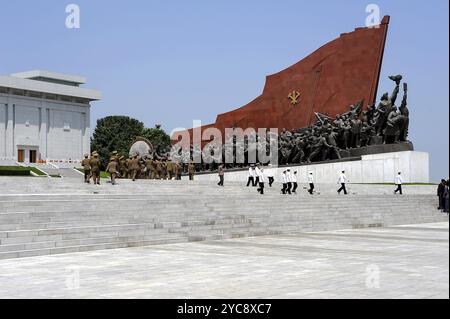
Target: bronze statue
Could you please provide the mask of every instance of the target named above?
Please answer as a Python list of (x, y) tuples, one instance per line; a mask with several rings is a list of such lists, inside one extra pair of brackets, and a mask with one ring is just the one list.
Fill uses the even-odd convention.
[[(348, 107), (349, 111), (343, 114), (338, 114), (334, 119), (324, 114), (315, 113), (316, 121), (309, 127), (290, 131), (284, 128), (278, 136), (268, 131), (264, 137), (253, 134), (239, 141), (234, 135), (226, 137), (227, 147), (223, 147), (218, 157), (218, 146), (210, 144), (210, 149), (204, 150), (209, 158), (202, 158), (202, 151), (197, 147), (191, 146), (189, 151), (177, 155), (180, 165), (179, 171), (190, 173), (192, 179), (195, 171), (208, 170), (216, 170), (219, 164), (226, 163), (225, 169), (245, 167), (260, 162), (258, 158), (249, 157), (262, 147), (269, 151), (274, 144), (278, 142), (278, 165), (299, 164), (338, 159), (349, 155), (349, 150), (373, 145), (398, 143), (407, 142), (409, 127), (409, 111), (407, 105), (407, 98), (408, 86), (404, 82), (403, 87), (404, 94), (400, 108), (395, 106), (400, 90), (400, 85), (403, 78), (402, 74), (388, 77), (396, 83), (392, 94), (384, 93), (377, 107), (373, 103), (363, 110), (364, 100)], [(157, 165), (152, 175), (160, 176), (162, 169), (162, 163), (157, 163), (161, 156), (161, 152), (157, 152), (155, 160)], [(241, 159), (237, 159), (237, 154), (241, 154)], [(210, 161), (213, 153), (217, 155)], [(169, 154), (163, 158), (170, 158)], [(198, 159), (203, 160), (199, 164)], [(195, 159), (195, 164), (191, 161)]]
[(409, 110), (407, 107), (407, 95), (408, 87), (407, 83), (404, 83), (404, 94), (403, 98), (402, 103), (399, 109), (402, 119), (401, 117), (402, 122), (400, 126), (399, 139), (400, 142), (406, 142), (408, 137), (409, 131)]

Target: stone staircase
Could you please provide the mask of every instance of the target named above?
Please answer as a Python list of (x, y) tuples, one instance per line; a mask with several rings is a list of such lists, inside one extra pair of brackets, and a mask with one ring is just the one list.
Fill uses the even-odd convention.
[(60, 176), (64, 178), (75, 178), (79, 179), (83, 174), (73, 168), (63, 168), (57, 167), (53, 165), (47, 164), (29, 164), (28, 166), (37, 168), (38, 169), (49, 176)]
[(311, 196), (301, 189), (299, 195), (285, 196), (279, 194), (279, 184), (268, 190), (264, 196), (257, 194), (255, 188), (247, 188), (239, 184), (229, 184), (223, 189), (210, 182), (170, 181), (119, 181), (120, 185), (115, 187), (104, 182), (101, 186), (86, 185), (79, 179), (43, 179), (31, 178), (0, 178), (0, 259), (24, 257), (151, 245), (237, 238), (241, 237), (368, 227), (379, 227), (396, 225), (448, 221), (448, 216), (436, 211), (434, 187), (423, 186), (407, 189), (411, 193), (402, 197), (392, 195), (392, 187), (379, 185), (350, 185), (351, 190), (358, 195), (339, 196), (335, 193), (336, 185), (317, 185), (323, 195)]

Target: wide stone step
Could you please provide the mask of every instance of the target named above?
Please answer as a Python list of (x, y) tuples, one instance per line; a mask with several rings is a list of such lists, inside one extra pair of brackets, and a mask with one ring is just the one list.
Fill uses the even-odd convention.
[[(135, 224), (79, 227), (9, 231), (0, 232), (0, 244), (33, 242), (40, 241), (45, 241), (51, 239), (57, 240), (62, 239), (90, 237), (119, 236), (142, 234), (142, 235), (159, 233), (164, 234), (166, 228), (170, 232), (179, 232), (200, 231), (237, 228), (255, 224), (264, 225), (268, 227), (290, 225), (309, 225), (327, 228), (337, 224), (351, 226), (357, 220), (356, 225), (373, 224), (377, 225), (377, 219), (375, 219), (369, 214), (366, 216), (362, 213), (357, 216), (332, 215), (322, 216), (319, 215), (307, 216), (303, 214), (286, 216), (273, 216), (262, 217), (259, 219), (253, 218), (243, 219), (245, 218), (216, 221), (207, 220), (200, 224), (197, 222), (193, 224), (178, 222), (162, 222), (154, 224)], [(385, 217), (384, 220), (392, 221), (399, 220), (426, 220), (431, 218), (434, 221), (446, 220), (447, 216), (431, 214), (425, 216), (418, 214), (413, 214), (409, 211), (399, 211), (396, 215), (392, 215), (390, 219)], [(378, 220), (383, 219), (378, 216)]]
[[(81, 189), (69, 187), (61, 187), (57, 188), (47, 187), (25, 188), (12, 188), (0, 189), (0, 201), (12, 195), (19, 198), (23, 198), (28, 195), (32, 196), (41, 195), (47, 196), (52, 195), (63, 195), (68, 194), (76, 196), (102, 195), (111, 196), (130, 195), (128, 196), (145, 195), (151, 196), (178, 195), (182, 194), (189, 195), (202, 195), (206, 196), (213, 195), (238, 195), (259, 196), (255, 188), (249, 188), (237, 186), (233, 186), (222, 188), (207, 186), (197, 187), (193, 186), (163, 187), (156, 185), (142, 188), (138, 187), (120, 187), (108, 189), (107, 188), (89, 189)], [(359, 186), (349, 187), (350, 194), (367, 195), (389, 195), (393, 194), (394, 186), (383, 186), (373, 190)], [(414, 195), (434, 195), (437, 187), (431, 187), (429, 186), (425, 188), (405, 186), (405, 194)], [(336, 195), (336, 186), (327, 186), (324, 188), (316, 188), (316, 192), (325, 195)], [(271, 189), (266, 189), (265, 196), (280, 195), (280, 191), (279, 186)], [(300, 187), (297, 194), (308, 195), (304, 187)]]
[(380, 196), (375, 198), (366, 196), (334, 197), (329, 196), (323, 197), (302, 197), (298, 196), (282, 197), (230, 197), (226, 196), (220, 198), (210, 197), (194, 196), (196, 197), (171, 199), (170, 198), (164, 199), (160, 197), (140, 199), (112, 199), (96, 198), (76, 200), (54, 200), (32, 201), (9, 201), (0, 203), (0, 212), (5, 212), (22, 207), (27, 207), (31, 210), (37, 210), (41, 207), (59, 207), (86, 208), (99, 206), (113, 208), (139, 207), (151, 205), (155, 207), (159, 206), (168, 207), (187, 207), (208, 205), (212, 207), (223, 206), (225, 203), (227, 207), (245, 204), (250, 205), (266, 205), (273, 202), (276, 199), (278, 203), (282, 204), (287, 203), (300, 204), (321, 202), (325, 205), (342, 205), (344, 202), (350, 205), (356, 203), (360, 204), (366, 200), (368, 204), (387, 205), (399, 203), (404, 203), (406, 199), (417, 202), (425, 200), (428, 202), (437, 202), (434, 198), (419, 196), (406, 196), (401, 198), (393, 196)]
[(281, 196), (277, 185), (261, 197), (254, 188), (248, 188), (238, 182), (223, 188), (217, 187), (213, 184), (197, 182), (141, 181), (134, 183), (122, 180), (120, 187), (84, 185), (81, 181), (25, 179), (19, 179), (17, 183), (8, 184), (12, 179), (0, 179), (0, 259), (95, 250), (143, 246), (147, 245), (222, 239), (328, 230), (389, 226), (393, 225), (448, 221), (448, 216), (436, 211), (436, 197), (434, 193), (426, 194), (431, 188), (417, 188), (418, 195), (393, 196), (391, 186), (350, 185), (350, 190), (362, 192), (358, 195), (338, 196), (335, 192), (336, 185), (321, 185), (324, 192), (320, 195), (310, 196), (301, 188), (298, 195)]
[[(236, 219), (221, 220), (219, 219), (212, 221), (208, 219), (203, 221), (202, 225), (197, 224), (193, 225), (181, 222), (165, 222), (161, 221), (157, 223), (126, 224), (120, 225), (95, 225), (80, 227), (52, 228), (35, 228), (24, 230), (12, 230), (0, 231), (0, 244), (25, 243), (30, 242), (45, 241), (48, 239), (55, 240), (71, 238), (118, 236), (157, 234), (164, 234), (178, 228), (184, 231), (202, 231), (207, 230), (228, 229), (227, 225), (232, 225), (231, 227), (241, 224), (249, 225), (250, 220)], [(44, 223), (39, 226), (46, 226)]]
[[(0, 230), (2, 225), (13, 225), (17, 224), (26, 225), (40, 224), (47, 225), (65, 222), (67, 223), (104, 221), (106, 223), (111, 223), (117, 220), (123, 220), (129, 222), (135, 221), (138, 223), (177, 220), (210, 218), (217, 219), (220, 217), (235, 218), (242, 216), (246, 218), (252, 218), (262, 216), (269, 214), (274, 217), (279, 217), (294, 216), (298, 214), (315, 216), (319, 216), (325, 214), (329, 217), (334, 216), (342, 217), (349, 213), (353, 214), (357, 212), (361, 214), (367, 213), (374, 214), (373, 210), (369, 208), (360, 209), (357, 207), (352, 207), (330, 208), (318, 206), (305, 208), (301, 207), (273, 207), (257, 208), (261, 212), (257, 212), (253, 209), (229, 209), (225, 208), (219, 209), (196, 209), (189, 211), (160, 213), (150, 212), (132, 213), (119, 211), (114, 213), (108, 211), (102, 212), (97, 211), (71, 212), (52, 212), (30, 213), (10, 213), (0, 216)], [(408, 213), (411, 214), (418, 210), (427, 208), (420, 206), (400, 206), (381, 208), (376, 214), (380, 215)], [(431, 209), (430, 213), (435, 213)]]
[(384, 209), (398, 209), (402, 207), (428, 207), (435, 204), (434, 200), (420, 199), (402, 201), (394, 199), (380, 201), (382, 202), (356, 199), (352, 201), (335, 201), (331, 200), (325, 201), (313, 200), (297, 202), (292, 201), (268, 202), (253, 202), (249, 201), (236, 203), (230, 202), (219, 203), (195, 201), (195, 203), (157, 203), (145, 202), (138, 205), (129, 205), (125, 202), (116, 202), (116, 204), (110, 205), (98, 202), (87, 205), (78, 205), (74, 203), (62, 204), (64, 203), (55, 203), (43, 206), (22, 206), (18, 204), (13, 207), (2, 208), (0, 214), (0, 218), (6, 218), (15, 216), (25, 218), (36, 216), (54, 216), (58, 214), (69, 217), (71, 213), (82, 213), (107, 215), (110, 214), (125, 214), (129, 213), (134, 215), (145, 214), (145, 216), (156, 213), (166, 212), (167, 214), (176, 213), (187, 209), (193, 211), (197, 210), (202, 211), (231, 211), (236, 210), (243, 211), (275, 209), (279, 208), (290, 209), (300, 209), (304, 210), (321, 208), (331, 210), (340, 209), (344, 208), (349, 209), (355, 208), (372, 210), (374, 206)]
[(161, 239), (145, 241), (131, 242), (127, 241), (118, 243), (104, 243), (92, 245), (87, 245), (64, 247), (50, 248), (44, 249), (30, 250), (26, 250), (10, 252), (4, 252), (0, 253), (0, 260), (3, 259), (22, 258), (39, 256), (71, 253), (110, 249), (116, 249), (125, 248), (146, 246), (171, 244), (180, 243), (184, 243), (190, 241), (186, 238), (175, 238), (173, 239)]
[(75, 239), (69, 240), (53, 241), (33, 242), (18, 244), (0, 245), (0, 252), (9, 252), (24, 251), (57, 248), (92, 245), (118, 243), (131, 242), (164, 240), (172, 240), (177, 239), (186, 240), (182, 234), (171, 233), (163, 233), (165, 234), (143, 235), (122, 236), (91, 238)]

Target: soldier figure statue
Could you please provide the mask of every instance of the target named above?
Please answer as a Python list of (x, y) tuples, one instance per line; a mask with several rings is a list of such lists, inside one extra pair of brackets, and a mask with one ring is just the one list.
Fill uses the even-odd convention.
[(409, 131), (409, 121), (410, 123), (409, 116), (409, 110), (407, 107), (407, 97), (408, 87), (407, 83), (404, 83), (404, 94), (401, 106), (400, 106), (399, 110), (402, 117), (402, 121), (400, 129), (399, 137), (399, 141), (402, 142), (406, 142), (408, 137)]
[[(253, 155), (259, 150), (266, 149), (267, 153), (278, 146), (279, 165), (311, 163), (313, 161), (340, 159), (344, 156), (354, 156), (359, 153), (352, 150), (358, 148), (384, 144), (407, 142), (409, 126), (409, 111), (407, 105), (408, 85), (403, 83), (404, 95), (400, 108), (395, 106), (400, 90), (400, 85), (403, 79), (402, 75), (388, 77), (395, 82), (395, 87), (391, 95), (384, 93), (377, 108), (373, 102), (363, 111), (364, 100), (350, 106), (348, 113), (338, 114), (334, 119), (325, 114), (315, 113), (317, 120), (308, 127), (290, 131), (284, 128), (279, 135), (266, 130), (266, 135), (251, 134), (239, 140), (233, 135), (225, 137), (227, 147), (222, 147), (213, 143), (209, 145), (209, 149), (205, 149), (206, 158), (199, 146), (190, 145), (186, 151), (172, 150), (172, 154), (158, 152), (147, 160), (146, 167), (149, 178), (174, 178), (179, 179), (182, 172), (187, 172), (192, 181), (196, 171), (207, 170), (216, 170), (219, 162), (226, 159), (226, 168), (236, 168), (256, 163), (260, 160)], [(131, 160), (127, 160), (127, 167), (131, 176)], [(195, 163), (191, 159), (195, 159)]]

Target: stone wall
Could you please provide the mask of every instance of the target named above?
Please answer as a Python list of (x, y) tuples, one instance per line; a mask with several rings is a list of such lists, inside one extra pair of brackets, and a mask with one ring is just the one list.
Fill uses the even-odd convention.
[[(362, 156), (362, 160), (326, 163), (296, 166), (292, 166), (291, 169), (298, 172), (299, 182), (305, 183), (309, 172), (314, 173), (316, 183), (337, 183), (338, 177), (342, 170), (346, 170), (346, 175), (351, 183), (393, 183), (396, 175), (401, 171), (405, 183), (429, 183), (429, 154), (424, 152), (406, 151), (404, 152), (397, 152)], [(243, 181), (247, 180), (247, 170), (243, 171), (235, 171), (226, 173), (226, 181)], [(217, 180), (217, 173), (196, 176), (196, 179), (200, 181), (205, 180)], [(287, 168), (283, 167), (274, 169), (276, 172), (275, 177), (276, 181), (280, 181), (282, 172)]]

